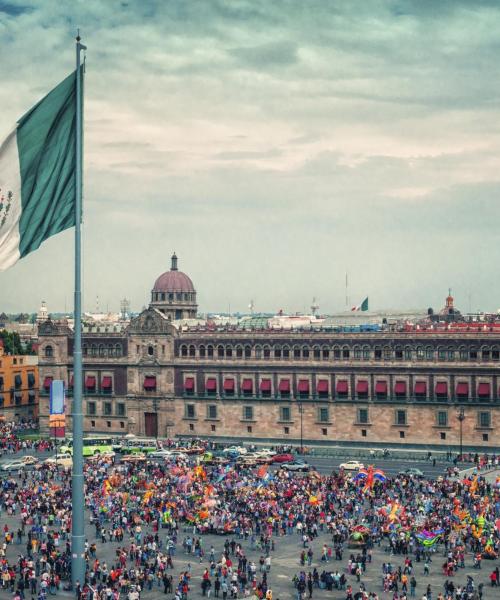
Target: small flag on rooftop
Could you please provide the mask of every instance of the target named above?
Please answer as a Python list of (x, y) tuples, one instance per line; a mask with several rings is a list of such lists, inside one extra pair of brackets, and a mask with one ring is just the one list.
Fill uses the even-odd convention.
[(351, 307), (351, 311), (360, 311), (364, 312), (369, 310), (368, 295), (363, 301), (362, 303), (356, 306)]
[(44, 240), (75, 225), (76, 122), (76, 70), (64, 80), (25, 114), (18, 121), (0, 147), (0, 271), (13, 266), (17, 261), (38, 248)]

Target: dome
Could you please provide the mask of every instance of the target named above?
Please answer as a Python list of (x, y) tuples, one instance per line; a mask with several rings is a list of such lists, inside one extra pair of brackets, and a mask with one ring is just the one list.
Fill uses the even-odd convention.
[(190, 278), (184, 273), (180, 271), (167, 271), (158, 277), (154, 285), (153, 292), (195, 292), (194, 287)]
[(171, 259), (172, 263), (171, 266), (171, 270), (164, 273), (157, 278), (152, 291), (165, 293), (172, 292), (189, 292), (194, 293), (195, 291), (193, 284), (189, 276), (177, 269), (177, 257), (174, 253)]

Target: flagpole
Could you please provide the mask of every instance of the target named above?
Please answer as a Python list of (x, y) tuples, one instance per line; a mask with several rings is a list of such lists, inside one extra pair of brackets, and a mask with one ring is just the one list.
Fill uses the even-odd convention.
[(72, 559), (71, 563), (72, 585), (74, 590), (78, 584), (83, 588), (86, 570), (85, 557), (84, 510), (83, 448), (82, 377), (81, 308), (81, 231), (82, 209), (82, 135), (83, 123), (81, 87), (82, 83), (80, 57), (81, 51), (87, 49), (80, 41), (79, 30), (76, 39), (76, 142), (75, 215), (75, 279), (74, 302), (74, 339), (73, 360), (74, 382), (72, 419), (73, 433), (72, 507), (72, 532), (71, 537)]

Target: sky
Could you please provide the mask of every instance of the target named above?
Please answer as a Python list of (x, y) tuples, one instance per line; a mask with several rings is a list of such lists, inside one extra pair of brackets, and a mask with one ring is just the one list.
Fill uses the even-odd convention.
[[(200, 311), (247, 311), (251, 298), (257, 311), (308, 311), (314, 296), (324, 314), (346, 309), (345, 279), (348, 272), (348, 304), (358, 304), (368, 294), (371, 309), (441, 307), (450, 287), (461, 310), (497, 310), (500, 306), (500, 282), (498, 262), (500, 207), (500, 3), (495, 0), (188, 0), (71, 0), (0, 0), (0, 140), (7, 135), (15, 121), (74, 68), (74, 35), (78, 26), (86, 45), (84, 217), (84, 309), (119, 310), (120, 299), (127, 297), (135, 311), (148, 303), (155, 277), (169, 269), (172, 251), (179, 256), (179, 268), (190, 275), (198, 292)], [(73, 230), (47, 240), (40, 249), (0, 275), (0, 312), (35, 311), (43, 298), (51, 311), (72, 309)]]

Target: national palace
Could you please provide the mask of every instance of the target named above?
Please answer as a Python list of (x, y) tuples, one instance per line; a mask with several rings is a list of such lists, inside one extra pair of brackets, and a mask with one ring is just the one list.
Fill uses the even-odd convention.
[[(464, 448), (500, 447), (496, 429), (500, 421), (500, 329), (486, 323), (467, 323), (455, 309), (450, 294), (440, 315), (429, 314), (428, 323), (351, 330), (324, 326), (290, 329), (234, 324), (219, 326), (209, 321), (188, 325), (197, 315), (196, 291), (190, 278), (177, 268), (177, 257), (173, 255), (171, 269), (159, 277), (152, 288), (150, 306), (125, 325), (85, 325), (83, 332), (84, 429), (87, 433), (134, 434), (144, 436), (172, 437), (176, 435), (298, 442), (302, 434), (305, 443), (355, 443), (380, 446), (400, 444), (457, 448), (462, 434)], [(39, 325), (40, 420), (42, 429), (48, 429), (49, 392), (51, 380), (64, 379), (68, 392), (68, 415), (71, 409), (73, 332), (67, 322), (48, 320)]]

